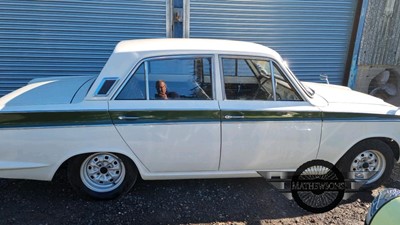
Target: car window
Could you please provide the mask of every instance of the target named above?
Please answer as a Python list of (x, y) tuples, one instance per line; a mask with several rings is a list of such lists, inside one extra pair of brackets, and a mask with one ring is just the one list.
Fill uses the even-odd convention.
[(171, 100), (209, 100), (213, 98), (212, 93), (211, 77), (212, 72), (211, 63), (211, 58), (205, 57), (186, 57), (184, 58), (161, 59), (151, 60), (148, 63), (149, 95), (149, 100), (162, 100), (166, 99)]
[[(222, 66), (224, 82), (225, 96), (227, 100), (259, 100), (274, 101), (274, 95), (277, 101), (296, 101), (301, 99), (282, 71), (275, 63), (271, 63), (269, 60), (257, 59), (229, 58), (222, 58)], [(273, 67), (274, 75), (272, 76), (271, 64)]]
[(300, 97), (292, 85), (284, 75), (281, 69), (274, 63), (273, 62), (274, 68), (274, 75), (276, 86), (276, 100), (279, 101), (298, 101), (302, 99)]
[(222, 61), (223, 68), (224, 86), (226, 99), (231, 100), (273, 100), (273, 94), (272, 79), (270, 65), (269, 61), (265, 60), (241, 59), (223, 58)]
[(145, 74), (144, 63), (142, 63), (133, 75), (125, 85), (123, 89), (121, 91), (116, 98), (116, 100), (145, 100), (146, 98)]

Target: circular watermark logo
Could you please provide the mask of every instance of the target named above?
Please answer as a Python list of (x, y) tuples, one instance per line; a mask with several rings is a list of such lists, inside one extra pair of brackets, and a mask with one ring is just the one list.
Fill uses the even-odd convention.
[(341, 172), (332, 164), (323, 160), (314, 160), (305, 163), (297, 169), (293, 177), (290, 185), (293, 198), (299, 206), (308, 211), (315, 213), (321, 213), (329, 211), (337, 206), (343, 198), (346, 186), (344, 178)]

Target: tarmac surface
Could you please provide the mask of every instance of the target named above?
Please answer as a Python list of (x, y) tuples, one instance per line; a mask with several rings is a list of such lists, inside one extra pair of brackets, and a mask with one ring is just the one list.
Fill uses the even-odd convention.
[[(364, 219), (370, 203), (379, 190), (356, 194), (331, 211), (319, 214), (312, 214), (302, 209), (293, 201), (287, 199), (262, 178), (240, 179), (177, 180), (167, 181), (147, 181), (139, 180), (131, 191), (126, 195), (116, 200), (104, 201), (96, 201), (83, 199), (74, 192), (66, 179), (62, 176), (57, 176), (58, 178), (51, 182), (0, 179), (0, 224), (133, 224), (251, 224), (364, 224)], [(400, 188), (400, 168), (397, 164), (390, 180), (385, 183), (386, 187)]]

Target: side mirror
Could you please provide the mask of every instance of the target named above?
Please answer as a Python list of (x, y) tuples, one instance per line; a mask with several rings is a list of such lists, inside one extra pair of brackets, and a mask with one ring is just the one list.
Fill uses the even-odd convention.
[(328, 75), (327, 75), (323, 73), (321, 74), (320, 75), (320, 80), (322, 80), (326, 82), (327, 84), (331, 84), (329, 82)]

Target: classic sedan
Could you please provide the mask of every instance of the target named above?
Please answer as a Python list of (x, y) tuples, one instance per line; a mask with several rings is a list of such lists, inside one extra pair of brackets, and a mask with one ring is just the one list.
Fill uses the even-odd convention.
[(99, 199), (112, 199), (130, 190), (139, 175), (145, 180), (248, 177), (259, 177), (262, 172), (293, 172), (304, 163), (316, 159), (328, 161), (334, 164), (343, 172), (356, 172), (356, 178), (366, 180), (365, 188), (375, 188), (389, 177), (395, 162), (399, 160), (400, 126), (400, 114), (398, 108), (372, 96), (353, 91), (346, 87), (332, 85), (300, 82), (286, 65), (280, 55), (270, 48), (254, 43), (223, 40), (197, 39), (150, 39), (122, 41), (118, 44), (98, 77), (59, 77), (35, 79), (25, 86), (5, 96), (0, 99), (0, 178), (51, 180), (61, 166), (66, 164), (70, 183), (78, 192), (86, 196)]

